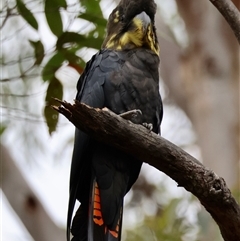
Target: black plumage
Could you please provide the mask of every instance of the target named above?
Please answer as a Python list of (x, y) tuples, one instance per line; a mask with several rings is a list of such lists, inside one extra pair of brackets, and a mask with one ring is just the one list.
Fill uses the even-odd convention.
[[(124, 153), (114, 148), (94, 140), (80, 130), (76, 129), (70, 180), (70, 193), (68, 217), (68, 240), (69, 235), (73, 210), (76, 200), (80, 201), (81, 205), (75, 215), (71, 229), (73, 236), (73, 241), (115, 241), (120, 240), (121, 234), (121, 227), (123, 207), (123, 198), (137, 179), (141, 168), (142, 163), (131, 156)], [(106, 107), (118, 114), (121, 114), (134, 109), (140, 109), (142, 113), (141, 123), (152, 123), (154, 133), (159, 133), (162, 116), (162, 104), (159, 92), (159, 76), (158, 72), (159, 60), (159, 56), (143, 41), (142, 46), (136, 46), (132, 43), (128, 45), (130, 48), (119, 48), (111, 44), (111, 47), (107, 47), (108, 42), (104, 42), (103, 47), (87, 64), (85, 69), (78, 82), (77, 87), (78, 92), (76, 99), (83, 103), (96, 108), (101, 108)], [(140, 0), (141, 3), (152, 7), (138, 7), (137, 13), (134, 9), (133, 15), (127, 14), (129, 24), (136, 14), (141, 13), (145, 8), (150, 18), (152, 26), (151, 31), (155, 32), (154, 22), (155, 6), (154, 1)], [(118, 10), (130, 2), (139, 2), (135, 0), (130, 1), (122, 0), (111, 16)], [(128, 28), (120, 31), (127, 32)], [(106, 39), (110, 39), (109, 34)]]

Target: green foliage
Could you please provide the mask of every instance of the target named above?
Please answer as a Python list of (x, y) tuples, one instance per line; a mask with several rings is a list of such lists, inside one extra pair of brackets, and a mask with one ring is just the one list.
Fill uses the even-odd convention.
[(100, 2), (102, 1), (98, 0), (81, 0), (82, 7), (83, 6), (84, 6), (86, 13), (91, 13), (102, 18), (103, 18), (103, 16), (102, 11), (100, 7)]
[(50, 59), (44, 67), (42, 73), (42, 77), (43, 81), (47, 81), (51, 82), (51, 81), (55, 75), (56, 71), (63, 65), (61, 64), (65, 61), (64, 54), (63, 56), (62, 52), (58, 51), (59, 52), (55, 52), (55, 53)]
[[(107, 22), (104, 18), (100, 5), (100, 0), (79, 0), (68, 4), (66, 0), (51, 0), (37, 1), (16, 0), (16, 5), (12, 7), (7, 2), (3, 12), (6, 17), (3, 22), (2, 29), (9, 25), (17, 34), (26, 30), (26, 34), (20, 34), (17, 36), (26, 36), (30, 38), (19, 46), (19, 56), (14, 55), (14, 62), (11, 58), (5, 62), (16, 63), (17, 74), (19, 74), (19, 79), (24, 78), (24, 82), (30, 78), (36, 77), (41, 73), (40, 76), (47, 85), (47, 92), (45, 100), (47, 101), (48, 105), (52, 103), (51, 97), (57, 97), (61, 99), (63, 95), (63, 85), (64, 81), (56, 78), (56, 72), (68, 66), (75, 70), (81, 74), (85, 66), (85, 62), (80, 54), (84, 51), (78, 51), (84, 48), (89, 48), (100, 49), (102, 43), (104, 39), (105, 29)], [(44, 115), (50, 134), (55, 130), (58, 122), (58, 116), (54, 111), (48, 108), (44, 108)], [(38, 30), (46, 23), (56, 39), (54, 46), (49, 46), (45, 38)], [(76, 20), (78, 24), (80, 19), (84, 25), (88, 22), (91, 27), (86, 34), (81, 34), (81, 23), (78, 31), (74, 32), (72, 27)], [(29, 34), (29, 29), (26, 28), (26, 23), (22, 29), (22, 22), (18, 21), (20, 18), (25, 20), (28, 26), (36, 30), (34, 34)], [(43, 14), (44, 18), (35, 18), (36, 14)], [(18, 17), (11, 19), (11, 15)], [(32, 59), (28, 57), (32, 53)], [(22, 50), (20, 46), (25, 46)], [(37, 77), (33, 80), (37, 82)], [(10, 81), (11, 78), (5, 78)], [(9, 56), (7, 52), (5, 56)], [(59, 74), (59, 78), (63, 77)], [(17, 76), (13, 78), (17, 80)], [(42, 22), (46, 19), (45, 23)], [(17, 24), (13, 21), (15, 20)], [(13, 73), (13, 68), (11, 68)]]
[(1, 123), (0, 126), (0, 136), (3, 134), (7, 127)]
[(35, 18), (31, 11), (29, 10), (21, 0), (17, 0), (16, 3), (17, 1), (17, 8), (22, 17), (27, 21), (27, 23), (35, 29), (38, 30), (38, 23)]
[(96, 29), (89, 34), (93, 36), (97, 34), (99, 39), (99, 37), (101, 38), (103, 37), (105, 33), (105, 29), (107, 24), (107, 20), (103, 18), (103, 15), (100, 6), (100, 0), (91, 1), (87, 0), (82, 0), (81, 2), (85, 8), (86, 11), (78, 16), (80, 18), (88, 21), (94, 24), (96, 28)]
[(80, 74), (83, 72), (85, 65), (85, 63), (83, 59), (76, 54), (76, 50), (77, 52), (78, 48), (69, 48), (67, 49), (62, 49), (61, 52), (66, 60), (68, 61), (68, 66), (72, 67), (73, 68)]
[(56, 130), (56, 127), (58, 122), (59, 116), (58, 112), (54, 111), (51, 107), (51, 105), (54, 105), (55, 103), (52, 97), (54, 96), (54, 97), (62, 100), (63, 94), (63, 87), (61, 83), (54, 75), (50, 81), (47, 91), (47, 94), (45, 99), (46, 103), (46, 105), (44, 109), (44, 114), (48, 127), (48, 128), (50, 135)]
[(70, 44), (77, 44), (79, 47), (79, 49), (83, 47), (88, 47), (98, 49), (101, 47), (101, 44), (103, 40), (103, 38), (99, 37), (97, 42), (96, 40), (97, 39), (92, 36), (85, 36), (78, 33), (72, 32), (64, 32), (58, 39), (56, 45), (57, 49), (61, 49), (63, 48), (65, 44), (69, 44), (66, 46), (70, 46)]
[[(177, 208), (181, 205), (182, 199), (181, 198), (177, 199), (173, 199), (158, 212), (156, 216), (146, 217), (143, 224), (139, 226), (133, 230), (127, 230), (127, 241), (153, 241), (157, 240), (172, 241), (179, 241), (183, 240), (184, 235), (194, 229), (195, 227), (187, 221), (186, 217), (182, 217), (177, 214)], [(193, 237), (191, 237), (191, 241), (197, 240)]]
[(191, 225), (187, 223), (184, 217), (178, 217), (176, 210), (181, 201), (181, 199), (172, 199), (168, 205), (164, 207), (161, 214), (156, 217), (156, 219), (150, 218), (146, 219), (146, 224), (153, 230), (155, 231), (155, 234), (158, 240), (173, 241), (177, 241), (182, 240), (183, 235), (187, 233), (189, 228), (190, 229), (191, 229)]
[(93, 23), (96, 25), (94, 26), (103, 27), (105, 29), (107, 22), (108, 21), (101, 16), (97, 16), (99, 15), (94, 14), (91, 12), (87, 13), (87, 12), (85, 13), (81, 13), (78, 17)]
[(58, 37), (63, 33), (63, 25), (61, 16), (60, 12), (60, 8), (62, 8), (66, 9), (67, 7), (65, 0), (46, 0), (45, 3), (45, 14), (50, 30), (51, 28), (52, 33)]
[(41, 41), (33, 41), (29, 40), (30, 43), (34, 49), (35, 56), (35, 60), (36, 59), (34, 64), (36, 65), (40, 65), (41, 64), (44, 57), (44, 47)]
[[(85, 13), (82, 13), (82, 18), (86, 20), (90, 23), (94, 23), (96, 29), (85, 35), (75, 32), (68, 31), (64, 31), (62, 19), (61, 14), (61, 9), (67, 9), (67, 5), (65, 0), (45, 0), (45, 14), (47, 21), (48, 25), (52, 32), (57, 38), (55, 51), (44, 67), (42, 73), (42, 77), (43, 81), (48, 81), (49, 85), (46, 100), (49, 101), (50, 94), (55, 94), (49, 90), (57, 84), (55, 76), (56, 71), (60, 69), (64, 63), (66, 63), (80, 73), (84, 70), (85, 63), (81, 57), (77, 55), (77, 51), (84, 47), (99, 49), (103, 41), (104, 31), (106, 21), (103, 16), (99, 3), (101, 1), (83, 1), (83, 5), (85, 9)], [(53, 115), (53, 110), (50, 110), (46, 107), (44, 112), (50, 134), (55, 131), (58, 120), (54, 114)], [(55, 89), (60, 91), (59, 95), (62, 96), (62, 90), (58, 82), (58, 87), (59, 88)], [(56, 94), (51, 97), (57, 97)], [(95, 37), (97, 32), (97, 38)], [(36, 53), (36, 47), (35, 50)]]

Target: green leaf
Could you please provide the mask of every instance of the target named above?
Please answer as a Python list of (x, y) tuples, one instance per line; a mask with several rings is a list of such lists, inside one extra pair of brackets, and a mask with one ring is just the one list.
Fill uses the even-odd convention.
[(61, 15), (59, 10), (61, 7), (66, 9), (67, 5), (65, 0), (46, 0), (45, 3), (45, 14), (49, 27), (54, 35), (59, 36), (63, 33), (63, 25)]
[(96, 29), (92, 31), (95, 34), (97, 32), (99, 36), (100, 37), (104, 37), (105, 33), (106, 26), (107, 24), (107, 20), (105, 19), (101, 16), (94, 14), (92, 12), (90, 13), (83, 13), (78, 16), (80, 18), (88, 21), (92, 23), (96, 26)]
[(1, 123), (0, 126), (0, 136), (3, 134), (7, 127), (8, 126), (6, 126)]
[(62, 49), (61, 51), (63, 55), (64, 55), (66, 60), (68, 60), (68, 66), (73, 68), (80, 74), (82, 73), (84, 69), (86, 64), (84, 60), (80, 57), (76, 55), (74, 51), (71, 51), (71, 49)]
[(68, 59), (68, 62), (73, 63), (79, 64), (80, 65), (85, 66), (85, 61), (80, 57), (75, 54), (75, 52), (72, 52), (71, 49), (62, 49), (61, 52), (64, 56), (67, 61)]
[(46, 105), (44, 109), (44, 116), (46, 120), (48, 128), (49, 134), (51, 135), (56, 129), (59, 118), (59, 116), (58, 112), (57, 112), (51, 108), (52, 107), (50, 106), (55, 104), (55, 102), (52, 97), (57, 98), (62, 100), (63, 94), (63, 87), (60, 81), (55, 77), (53, 77), (50, 81), (47, 91), (46, 97), (45, 100), (46, 101)]
[(98, 49), (100, 48), (103, 41), (103, 37), (102, 39), (100, 38), (97, 39), (93, 36), (89, 36), (87, 37), (78, 33), (72, 32), (64, 32), (59, 38), (56, 45), (57, 47), (57, 49), (59, 49), (63, 48), (63, 45), (68, 43), (69, 44), (75, 43), (79, 45), (79, 48), (84, 47), (88, 47)]
[(92, 13), (97, 16), (103, 17), (102, 11), (100, 5), (101, 0), (91, 0), (93, 1), (85, 0), (81, 0), (81, 5), (85, 7), (86, 13)]
[(35, 65), (40, 65), (44, 57), (44, 47), (41, 41), (35, 41), (37, 42), (29, 40), (30, 43), (33, 47), (35, 52), (35, 56), (36, 60), (35, 61)]
[(83, 13), (78, 16), (78, 17), (93, 23), (94, 24), (98, 26), (101, 26), (105, 28), (107, 24), (107, 20), (105, 19), (101, 16), (94, 14), (92, 12), (90, 13)]
[(35, 18), (31, 11), (29, 10), (21, 0), (17, 0), (16, 3), (17, 1), (17, 6), (18, 10), (22, 17), (26, 20), (28, 24), (32, 26), (34, 29), (38, 30), (38, 23)]
[(64, 55), (60, 52), (58, 51), (48, 62), (43, 69), (42, 73), (42, 77), (44, 81), (48, 81), (52, 79), (55, 75), (56, 71), (62, 66), (62, 64), (65, 60), (65, 59)]
[(52, 2), (56, 3), (54, 4), (56, 5), (60, 8), (61, 7), (65, 9), (67, 9), (67, 4), (65, 0), (53, 0)]

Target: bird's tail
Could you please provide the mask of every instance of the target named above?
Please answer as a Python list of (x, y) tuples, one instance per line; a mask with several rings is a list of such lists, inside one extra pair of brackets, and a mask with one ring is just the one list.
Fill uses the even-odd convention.
[(122, 213), (123, 207), (121, 208), (121, 212), (120, 217), (116, 226), (114, 229), (109, 229), (105, 224), (102, 215), (100, 199), (100, 193), (97, 182), (93, 178), (92, 185), (92, 190), (90, 196), (90, 201), (88, 205), (82, 203), (75, 215), (72, 226), (71, 231), (74, 236), (71, 241), (121, 241), (122, 218)]
[(120, 217), (117, 224), (115, 228), (111, 230), (105, 225), (102, 215), (100, 199), (100, 191), (98, 187), (98, 185), (95, 179), (94, 179), (92, 183), (92, 193), (90, 199), (89, 211), (88, 230), (88, 241), (120, 241), (121, 239), (122, 216), (122, 212), (121, 211)]

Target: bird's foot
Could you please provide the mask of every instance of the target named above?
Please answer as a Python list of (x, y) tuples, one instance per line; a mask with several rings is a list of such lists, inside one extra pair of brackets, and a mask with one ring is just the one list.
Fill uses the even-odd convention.
[(121, 117), (127, 120), (129, 120), (135, 124), (141, 124), (142, 120), (141, 122), (142, 118), (142, 114), (141, 110), (137, 109), (133, 109), (135, 110), (131, 110), (123, 113), (119, 115)]
[(142, 125), (150, 131), (152, 131), (153, 127), (154, 126), (150, 123), (146, 123), (144, 122), (143, 124), (142, 119), (142, 114), (141, 110), (137, 109), (133, 109), (135, 110), (131, 110), (123, 113), (119, 115), (121, 117), (134, 123), (135, 124), (140, 124)]

